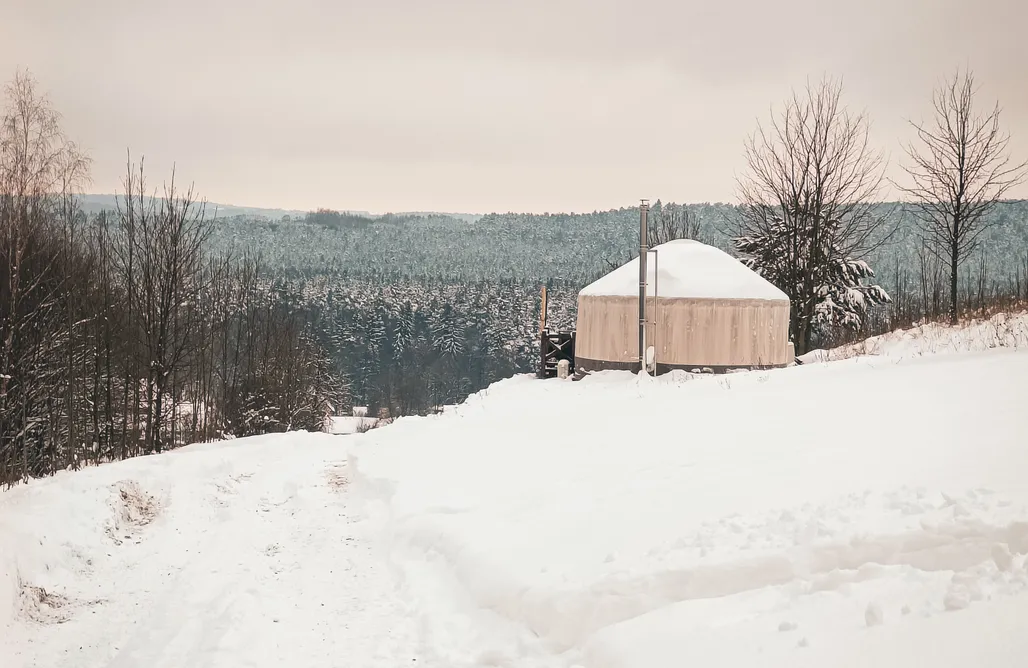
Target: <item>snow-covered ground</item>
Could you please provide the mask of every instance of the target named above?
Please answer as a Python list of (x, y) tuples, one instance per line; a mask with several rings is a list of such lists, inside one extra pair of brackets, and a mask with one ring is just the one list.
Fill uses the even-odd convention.
[(152, 668), (270, 666), (411, 666), (419, 656), (417, 624), (397, 595), (389, 568), (362, 536), (363, 526), (347, 506), (348, 471), (343, 439), (323, 434), (292, 433), (195, 446), (164, 454), (59, 475), (0, 493), (0, 668), (67, 667)]
[(516, 378), (499, 384), (438, 419), (407, 419), (360, 437), (351, 462), (356, 486), (379, 507), (383, 537), (425, 624), (429, 644), (456, 665), (578, 665), (595, 668), (701, 665), (760, 666), (1022, 666), (1028, 653), (1028, 569), (1028, 352), (998, 351), (916, 358), (864, 358), (722, 377), (637, 378), (621, 372), (597, 374), (577, 383)]
[(1021, 667), (1028, 652), (1028, 410), (1028, 350), (1000, 349), (942, 355), (910, 354), (910, 345), (877, 347), (877, 355), (720, 377), (674, 374), (654, 379), (607, 371), (576, 382), (518, 377), (502, 382), (437, 416), (407, 419), (358, 435), (288, 434), (210, 444), (57, 476), (0, 493), (0, 667), (327, 666), (551, 667), (728, 666)]

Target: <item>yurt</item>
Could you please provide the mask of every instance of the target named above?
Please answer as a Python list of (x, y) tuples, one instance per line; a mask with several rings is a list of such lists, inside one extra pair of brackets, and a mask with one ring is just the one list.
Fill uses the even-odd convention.
[[(783, 367), (792, 361), (789, 337), (790, 302), (786, 294), (733, 257), (716, 248), (691, 240), (677, 240), (655, 246), (647, 261), (646, 337), (647, 359), (658, 374), (676, 369), (722, 372), (735, 369)], [(579, 373), (611, 369), (639, 369), (639, 263), (638, 257), (585, 287), (579, 294), (575, 349), (575, 368)]]

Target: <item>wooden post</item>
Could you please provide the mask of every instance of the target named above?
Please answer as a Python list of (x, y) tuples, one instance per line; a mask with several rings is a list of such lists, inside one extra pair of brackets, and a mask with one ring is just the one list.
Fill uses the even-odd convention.
[(546, 327), (547, 311), (547, 292), (545, 284), (541, 290), (541, 313), (540, 336), (541, 337)]

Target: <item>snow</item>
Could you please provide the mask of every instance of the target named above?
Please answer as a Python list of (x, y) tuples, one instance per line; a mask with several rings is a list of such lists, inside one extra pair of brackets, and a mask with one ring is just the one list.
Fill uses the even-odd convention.
[(0, 665), (4, 668), (224, 666), (381, 666), (418, 665), (417, 627), (397, 593), (386, 564), (363, 536), (366, 524), (348, 508), (347, 440), (323, 434), (292, 433), (188, 447), (165, 454), (61, 474), (0, 493)]
[[(653, 247), (658, 252), (656, 263), (652, 254), (647, 259), (648, 295), (669, 298), (728, 299), (755, 299), (779, 301), (788, 301), (788, 297), (772, 284), (723, 251), (693, 240), (675, 240)], [(636, 258), (587, 286), (579, 294), (584, 296), (639, 296), (639, 260)], [(660, 271), (655, 277), (654, 264)]]
[(390, 546), (391, 562), (416, 599), (432, 647), (448, 647), (453, 665), (577, 665), (591, 668), (729, 665), (1021, 666), (1028, 642), (1015, 620), (1028, 614), (1028, 448), (1028, 421), (1024, 416), (1028, 354), (1009, 349), (902, 360), (868, 358), (716, 378), (673, 374), (654, 379), (607, 371), (576, 382), (515, 378), (496, 385), (441, 417), (399, 420), (388, 428), (360, 436), (350, 458), (357, 488), (377, 510), (382, 540)]
[(905, 330), (898, 330), (853, 344), (827, 350), (814, 350), (798, 358), (802, 363), (812, 363), (843, 360), (859, 356), (873, 355), (899, 359), (962, 352), (981, 351), (999, 348), (1028, 348), (1028, 313), (1006, 314), (1001, 312), (986, 319), (975, 320), (957, 326), (941, 323), (929, 323)]
[[(888, 354), (716, 377), (677, 372), (656, 378), (602, 371), (577, 382), (514, 376), (433, 417), (408, 417), (360, 435), (279, 434), (204, 445), (60, 475), (0, 493), (0, 667), (377, 666), (584, 668), (700, 666), (1020, 667), (1028, 650), (1028, 488), (1027, 351), (1007, 348), (913, 355), (913, 336)], [(950, 332), (965, 350), (980, 336)]]
[(371, 418), (358, 415), (353, 416), (331, 416), (327, 431), (332, 434), (339, 435), (360, 433), (367, 430), (374, 428), (378, 422), (378, 418)]

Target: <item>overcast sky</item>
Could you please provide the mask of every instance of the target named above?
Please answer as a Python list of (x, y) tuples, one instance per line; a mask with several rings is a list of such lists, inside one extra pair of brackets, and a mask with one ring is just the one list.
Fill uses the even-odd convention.
[(243, 205), (304, 209), (322, 206), (376, 211), (585, 211), (631, 205), (642, 197), (681, 201), (733, 201), (744, 137), (794, 88), (825, 73), (843, 77), (849, 106), (866, 109), (873, 119), (872, 138), (896, 166), (903, 158), (901, 141), (910, 138), (905, 121), (926, 116), (933, 85), (957, 66), (970, 64), (979, 76), (981, 104), (999, 101), (1016, 156), (1028, 158), (1028, 9), (1023, 0), (726, 0), (511, 0), (297, 0), (274, 2), (264, 0), (0, 0), (0, 73), (9, 80), (18, 67), (28, 67), (65, 117), (66, 130), (94, 157), (92, 192), (112, 192), (118, 187), (127, 148), (146, 157), (152, 181), (168, 172), (172, 164), (211, 201)]

